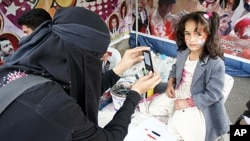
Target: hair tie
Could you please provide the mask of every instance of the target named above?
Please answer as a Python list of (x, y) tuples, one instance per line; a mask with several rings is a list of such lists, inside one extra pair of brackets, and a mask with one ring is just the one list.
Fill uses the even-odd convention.
[(212, 12), (208, 12), (202, 15), (207, 19), (210, 19), (208, 18), (212, 17)]

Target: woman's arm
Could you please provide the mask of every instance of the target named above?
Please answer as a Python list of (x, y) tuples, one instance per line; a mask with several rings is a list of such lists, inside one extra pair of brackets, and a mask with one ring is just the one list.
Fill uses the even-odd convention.
[(73, 125), (73, 129), (72, 131), (73, 135), (73, 139), (74, 141), (78, 140), (105, 141), (122, 141), (127, 134), (128, 130), (128, 127), (131, 121), (131, 117), (134, 112), (139, 100), (141, 100), (141, 96), (140, 95), (153, 88), (158, 84), (161, 82), (160, 74), (156, 73), (149, 72), (149, 74), (140, 78), (140, 79), (136, 81), (134, 85), (131, 88), (123, 105), (116, 113), (111, 121), (103, 128), (99, 127), (92, 122), (88, 119), (86, 117), (81, 111), (79, 107), (76, 103), (71, 103), (72, 106), (65, 106), (69, 109), (65, 109), (66, 113), (65, 114), (70, 116), (71, 117), (66, 120)]
[(142, 51), (146, 50), (150, 50), (150, 48), (148, 47), (137, 47), (135, 48), (126, 50), (120, 62), (111, 70), (106, 72), (103, 76), (102, 81), (101, 92), (104, 93), (107, 89), (112, 87), (119, 79), (122, 74), (123, 73), (129, 69), (133, 65), (143, 60), (144, 58), (142, 54)]

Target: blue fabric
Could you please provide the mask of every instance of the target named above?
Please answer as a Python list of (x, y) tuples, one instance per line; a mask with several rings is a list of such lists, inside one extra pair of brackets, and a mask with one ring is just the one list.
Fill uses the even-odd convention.
[(140, 35), (138, 35), (138, 45), (136, 45), (136, 35), (134, 33), (130, 33), (130, 37), (129, 42), (131, 48), (133, 48), (137, 46), (147, 46), (151, 47), (151, 51), (152, 50), (155, 52), (159, 52), (159, 53), (167, 55), (167, 56), (176, 58), (177, 52), (177, 48), (178, 48), (176, 44), (164, 41), (159, 40), (144, 36)]
[(248, 63), (233, 59), (226, 57), (225, 60), (226, 69), (226, 73), (232, 76), (243, 77), (250, 77), (250, 64)]

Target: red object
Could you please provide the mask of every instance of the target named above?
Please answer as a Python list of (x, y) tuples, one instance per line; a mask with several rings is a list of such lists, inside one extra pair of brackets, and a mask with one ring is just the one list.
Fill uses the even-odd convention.
[(155, 140), (156, 140), (156, 138), (149, 134), (147, 134), (147, 136)]
[(107, 51), (108, 56), (112, 56), (112, 52), (111, 51)]
[(15, 52), (18, 48), (20, 46), (18, 45), (19, 41), (20, 38), (17, 36), (11, 33), (2, 33), (1, 35), (0, 33), (0, 38), (5, 38), (9, 40), (14, 48)]
[(250, 39), (250, 35), (249, 31), (250, 27), (249, 24), (250, 26), (250, 18), (248, 17), (246, 18), (245, 18), (239, 21), (238, 22), (235, 26), (234, 29), (236, 35), (241, 39)]
[(4, 64), (4, 63), (1, 59), (0, 62), (0, 66)]

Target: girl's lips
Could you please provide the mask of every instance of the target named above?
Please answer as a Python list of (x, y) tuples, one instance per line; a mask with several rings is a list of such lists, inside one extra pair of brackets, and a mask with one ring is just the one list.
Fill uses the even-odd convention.
[(199, 44), (189, 44), (190, 47), (194, 47), (198, 45)]

